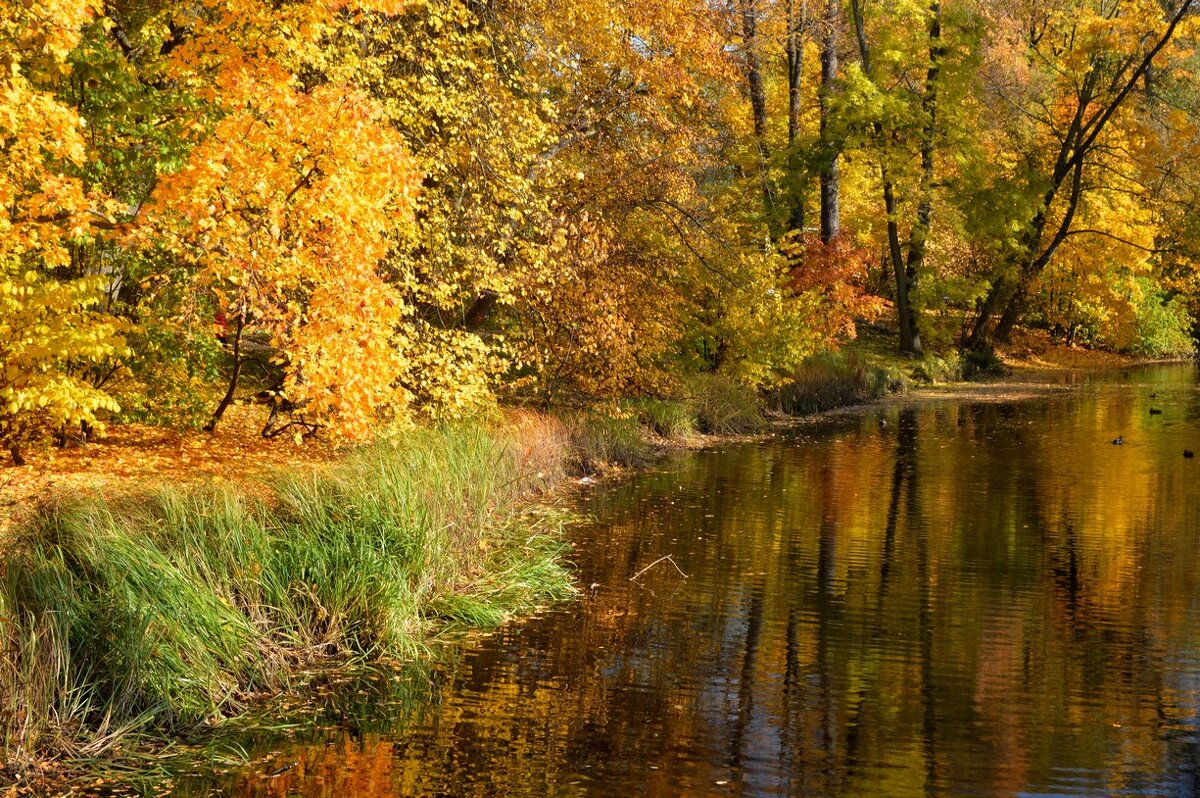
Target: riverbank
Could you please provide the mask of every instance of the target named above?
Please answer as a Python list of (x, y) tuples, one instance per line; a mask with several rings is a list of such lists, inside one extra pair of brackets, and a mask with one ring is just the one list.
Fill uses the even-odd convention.
[(985, 400), (1022, 397), (1038, 391), (1031, 384), (1047, 373), (1129, 368), (1159, 363), (1181, 362), (1179, 358), (1150, 358), (1063, 344), (1042, 330), (1016, 329), (1011, 342), (998, 348), (987, 362), (974, 361), (956, 351), (928, 352), (924, 358), (912, 358), (897, 352), (894, 333), (885, 328), (874, 326), (861, 329), (858, 337), (838, 352), (812, 359), (798, 374), (796, 380), (774, 396), (777, 408), (788, 416), (803, 416), (834, 409), (883, 400), (900, 400), (932, 390), (943, 396), (949, 390), (959, 395), (965, 392)]
[[(140, 424), (112, 425), (104, 438), (73, 448), (48, 447), (28, 452), (29, 466), (0, 468), (0, 535), (28, 508), (55, 495), (111, 490), (148, 482), (251, 484), (278, 469), (320, 466), (340, 458), (340, 452), (320, 437), (299, 442), (285, 436), (266, 441), (260, 434), (264, 410), (252, 402), (234, 404), (227, 412), (226, 420), (214, 433)], [(724, 379), (695, 380), (689, 394), (672, 399), (647, 399), (615, 403), (596, 412), (563, 412), (563, 421), (573, 428), (569, 437), (575, 454), (564, 453), (564, 466), (586, 474), (613, 462), (634, 466), (654, 455), (654, 448), (699, 448), (730, 435), (756, 434), (764, 428), (757, 397)], [(795, 374), (791, 386), (769, 393), (763, 404), (769, 415), (799, 416), (877, 400), (926, 386), (959, 383), (969, 370), (955, 352), (932, 353), (920, 361), (896, 353), (894, 335), (883, 327), (867, 326), (839, 352), (815, 357)], [(1015, 373), (1119, 367), (1149, 362), (1145, 359), (1054, 343), (1045, 332), (1018, 330), (1010, 347), (999, 350), (996, 364)]]

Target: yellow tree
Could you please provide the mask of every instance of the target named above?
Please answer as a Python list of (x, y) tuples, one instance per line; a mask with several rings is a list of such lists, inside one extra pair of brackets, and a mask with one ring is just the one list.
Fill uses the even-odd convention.
[[(730, 81), (737, 75), (718, 19), (704, 3), (463, 3), (455, 0), (414, 1), (401, 16), (347, 27), (345, 39), (364, 38), (366, 57), (348, 56), (337, 72), (366, 80), (406, 139), (425, 176), (413, 226), (404, 230), (388, 264), (393, 281), (432, 329), (510, 363), (514, 386), (548, 396), (573, 391), (592, 396), (661, 388), (667, 359), (679, 346), (694, 291), (692, 262), (698, 255), (711, 264), (715, 228), (712, 201), (702, 191), (700, 176), (718, 165)], [(735, 231), (726, 257), (737, 263), (745, 243)]]
[(1008, 187), (1007, 213), (1017, 233), (1007, 245), (968, 342), (972, 348), (985, 348), (993, 337), (1005, 341), (1024, 309), (1032, 287), (1076, 225), (1080, 201), (1088, 187), (1089, 166), (1114, 155), (1108, 138), (1143, 101), (1135, 90), (1154, 70), (1166, 68), (1184, 54), (1174, 40), (1194, 4), (1192, 0), (1182, 0), (1166, 5), (1158, 2), (1047, 4), (1014, 0), (989, 8), (989, 38), (984, 68), (991, 92), (984, 105), (992, 109), (998, 172), (994, 183)]
[(233, 371), (228, 390), (209, 425), (214, 427), (234, 395), (241, 364), (241, 342), (248, 327), (266, 331), (286, 372), (281, 394), (345, 437), (364, 438), (381, 419), (408, 419), (410, 397), (402, 382), (414, 336), (402, 326), (407, 307), (380, 270), (395, 231), (408, 223), (419, 175), (379, 104), (353, 85), (328, 81), (307, 85), (302, 75), (325, 61), (324, 40), (335, 31), (343, 13), (395, 12), (394, 4), (349, 7), (339, 3), (277, 5), (252, 2), (209, 4), (172, 22), (186, 34), (160, 67), (204, 102), (195, 123), (199, 140), (180, 170), (161, 179), (137, 231), (148, 245), (164, 238), (174, 253), (195, 264), (197, 285), (214, 293), (232, 324)]
[(58, 100), (50, 89), (68, 72), (67, 57), (95, 12), (87, 0), (62, 0), (58, 2), (0, 2), (0, 382), (0, 443), (9, 448), (16, 463), (22, 463), (21, 444), (69, 424), (100, 425), (99, 411), (116, 409), (113, 399), (81, 379), (78, 371), (88, 363), (101, 360), (123, 351), (122, 324), (94, 310), (109, 281), (104, 274), (58, 278), (70, 263), (70, 245), (88, 236), (94, 221), (106, 218), (104, 197), (89, 196), (77, 173), (86, 155), (82, 123), (76, 111)]

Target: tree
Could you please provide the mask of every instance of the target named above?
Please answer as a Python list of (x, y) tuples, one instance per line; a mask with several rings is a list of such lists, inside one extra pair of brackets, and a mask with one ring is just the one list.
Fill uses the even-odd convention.
[[(900, 351), (919, 356), (923, 353), (919, 307), (916, 303), (919, 284), (924, 270), (934, 202), (936, 155), (940, 128), (939, 99), (945, 50), (942, 38), (942, 4), (935, 0), (926, 6), (902, 4), (890, 9), (891, 19), (883, 18), (883, 36), (906, 38), (902, 32), (909, 26), (926, 32), (924, 47), (889, 47), (889, 52), (911, 54), (911, 60), (889, 63), (890, 73), (885, 75), (873, 61), (863, 0), (850, 0), (861, 71), (851, 79), (866, 81), (846, 103), (851, 126), (867, 130), (878, 153), (883, 208), (886, 215), (887, 257), (893, 274)], [(914, 150), (920, 167), (907, 198), (901, 196), (902, 186), (897, 182), (907, 147)], [(922, 67), (925, 74), (920, 90), (911, 90), (900, 76), (909, 69)], [(912, 209), (906, 242), (902, 240), (901, 214), (903, 203)], [(866, 110), (866, 114), (851, 105), (856, 102)], [(888, 90), (881, 86), (899, 87)]]
[(89, 236), (94, 221), (106, 221), (107, 197), (88, 193), (77, 174), (86, 154), (82, 122), (74, 109), (59, 101), (51, 89), (69, 73), (67, 57), (94, 14), (90, 2), (58, 2), (51, 8), (12, 1), (0, 4), (0, 209), (0, 443), (10, 450), (16, 464), (22, 464), (21, 445), (67, 425), (102, 427), (100, 412), (116, 410), (116, 403), (108, 394), (91, 386), (80, 374), (85, 365), (124, 351), (123, 324), (94, 309), (110, 280), (104, 274), (69, 275), (72, 247)]
[[(1020, 231), (979, 309), (968, 343), (972, 349), (985, 348), (993, 337), (1006, 341), (1025, 306), (1031, 288), (1072, 230), (1085, 185), (1085, 171), (1105, 149), (1105, 138), (1121, 115), (1136, 104), (1134, 89), (1152, 71), (1156, 58), (1171, 59), (1169, 46), (1194, 0), (1181, 0), (1165, 9), (1157, 2), (1117, 4), (1085, 2), (1079, 10), (1045, 6), (1004, 10), (1032, 23), (1018, 31), (1009, 27), (992, 41), (992, 59), (1011, 59), (1015, 48), (1030, 67), (1019, 82), (993, 82), (993, 95), (1008, 113), (1018, 114), (1032, 125), (1030, 148), (1019, 161), (1021, 171), (1008, 177), (1032, 197), (1029, 210), (1018, 220)], [(993, 329), (993, 313), (999, 308), (1001, 313)]]
[(841, 21), (840, 0), (827, 0), (823, 25), (821, 49), (820, 124), (821, 159), (820, 174), (821, 218), (821, 242), (828, 245), (840, 234), (839, 164), (839, 145), (832, 135), (831, 110), (838, 70), (838, 33)]
[[(327, 57), (323, 43), (340, 22), (338, 9), (326, 4), (277, 8), (269, 3), (247, 2), (196, 16), (159, 68), (186, 85), (202, 101), (193, 123), (202, 133), (179, 170), (160, 179), (136, 231), (145, 246), (165, 244), (175, 256), (193, 265), (196, 288), (215, 296), (219, 309), (233, 322), (231, 379), (208, 428), (214, 427), (234, 395), (242, 364), (241, 339), (248, 328), (266, 332), (285, 372), (281, 396), (348, 438), (366, 438), (383, 418), (407, 419), (410, 396), (401, 382), (416, 333), (401, 324), (409, 310), (381, 270), (394, 231), (409, 220), (419, 177), (398, 134), (387, 124), (383, 108), (355, 86), (330, 80), (306, 86), (300, 76)], [(390, 5), (357, 6), (356, 13), (387, 13)]]

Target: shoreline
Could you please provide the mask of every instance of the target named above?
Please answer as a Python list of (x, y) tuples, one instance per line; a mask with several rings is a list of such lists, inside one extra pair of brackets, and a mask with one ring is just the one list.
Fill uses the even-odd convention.
[[(258, 704), (249, 697), (272, 689), (292, 689), (306, 670), (337, 670), (372, 662), (423, 662), (426, 645), (451, 625), (464, 629), (486, 630), (531, 615), (540, 606), (566, 598), (574, 575), (564, 566), (565, 516), (551, 517), (543, 528), (529, 514), (554, 512), (564, 499), (582, 487), (627, 478), (673, 453), (710, 449), (724, 444), (753, 444), (842, 413), (869, 412), (874, 407), (938, 400), (1018, 401), (1070, 389), (1070, 386), (1050, 379), (1053, 375), (1151, 366), (1165, 362), (1129, 358), (1081, 367), (1031, 368), (1019, 366), (1006, 376), (919, 385), (913, 379), (899, 382), (900, 388), (866, 401), (835, 405), (820, 411), (788, 417), (780, 413), (767, 413), (760, 430), (744, 433), (657, 434), (644, 419), (624, 417), (616, 427), (602, 429), (603, 434), (627, 435), (631, 423), (644, 448), (631, 452), (619, 447), (615, 450), (629, 455), (629, 463), (590, 461), (580, 448), (580, 424), (524, 410), (507, 411), (502, 422), (469, 426), (470, 434), (498, 436), (506, 441), (500, 447), (510, 455), (519, 452), (518, 460), (503, 480), (503, 498), (487, 492), (475, 502), (475, 510), (467, 511), (474, 520), (463, 527), (473, 537), (463, 554), (449, 553), (458, 564), (445, 567), (454, 575), (443, 581), (444, 588), (426, 595), (424, 604), (401, 601), (395, 606), (409, 620), (397, 622), (409, 632), (403, 638), (378, 647), (369, 642), (354, 654), (356, 633), (341, 636), (341, 654), (308, 660), (288, 641), (291, 631), (273, 642), (229, 643), (231, 650), (248, 644), (267, 654), (273, 665), (261, 673), (258, 665), (243, 663), (217, 651), (205, 671), (219, 674), (207, 691), (184, 693), (188, 703), (181, 713), (171, 708), (166, 716), (169, 722), (161, 728), (151, 723), (129, 750), (122, 750), (116, 760), (157, 745), (170, 745), (182, 729), (219, 728), (221, 724), (245, 717)], [(5, 777), (0, 783), (33, 788), (23, 776), (44, 772), (43, 768), (64, 766), (55, 773), (72, 773), (70, 764), (85, 750), (91, 766), (111, 758), (123, 735), (110, 735), (108, 716), (97, 726), (86, 719), (95, 712), (72, 713), (63, 702), (67, 697), (51, 684), (75, 684), (74, 678), (63, 672), (40, 677), (43, 698), (32, 697), (26, 688), (39, 663), (50, 660), (64, 652), (38, 652), (36, 641), (42, 633), (33, 621), (47, 613), (67, 614), (70, 606), (55, 603), (74, 598), (53, 597), (38, 599), (49, 604), (28, 604), (28, 588), (14, 592), (14, 574), (23, 584), (31, 584), (23, 571), (32, 566), (55, 573), (56, 564), (69, 551), (77, 552), (66, 557), (86, 562), (90, 556), (103, 565), (109, 555), (104, 550), (147, 550), (152, 556), (144, 572), (146, 581), (184, 579), (184, 583), (194, 584), (182, 552), (207, 551), (209, 567), (217, 569), (205, 578), (222, 586), (196, 613), (215, 612), (218, 618), (227, 614), (223, 605), (229, 605), (238, 611), (217, 624), (238, 625), (258, 617), (263, 608), (292, 600), (279, 593), (273, 600), (247, 600), (245, 594), (261, 581), (257, 572), (249, 576), (238, 566), (238, 557), (231, 558), (207, 545), (215, 529), (211, 519), (220, 515), (223, 498), (213, 504), (213, 497), (236, 495), (250, 510), (229, 523), (236, 530), (238, 522), (260, 531), (247, 534), (259, 541), (259, 556), (263, 562), (295, 532), (279, 533), (278, 529), (308, 529), (312, 553), (329, 547), (329, 529), (356, 547), (354, 529), (340, 526), (333, 518), (345, 514), (345, 497), (340, 487), (327, 497), (325, 489), (298, 494), (304, 502), (327, 503), (326, 509), (305, 520), (303, 503), (287, 507), (286, 492), (297, 487), (294, 480), (289, 489), (286, 477), (245, 476), (242, 480), (212, 479), (201, 473), (196, 482), (177, 487), (181, 529), (192, 528), (190, 542), (180, 549), (178, 541), (164, 540), (159, 532), (137, 531), (141, 510), (128, 514), (128, 506), (149, 501), (151, 518), (164, 518), (172, 513), (154, 497), (166, 483), (139, 484), (139, 476), (124, 476), (74, 496), (69, 485), (58, 488), (58, 495), (67, 499), (42, 506), (54, 511), (44, 520), (27, 511), (3, 561), (3, 580), (0, 580), (0, 618), (6, 621), (8, 650), (18, 652), (16, 660), (5, 663), (0, 675), (0, 696), (7, 705), (8, 727), (4, 729)], [(285, 625), (279, 628), (324, 628), (330, 599), (318, 598), (293, 609), (298, 615), (287, 621), (267, 621), (268, 632), (272, 623)], [(365, 450), (303, 464), (315, 486), (336, 484), (330, 477)], [(322, 581), (344, 581), (343, 576), (359, 567), (332, 563), (319, 580), (305, 571), (281, 571), (282, 585), (295, 584), (297, 579), (316, 590)], [(519, 566), (531, 566), (545, 581), (531, 592), (511, 594), (509, 585), (495, 575)], [(136, 560), (119, 560), (111, 575), (88, 589), (106, 595), (137, 573)], [(179, 620), (182, 607), (168, 590), (145, 599), (150, 606), (160, 601), (162, 618), (168, 625)], [(380, 504), (374, 483), (357, 476), (359, 504)], [(488, 455), (474, 464), (462, 486), (482, 480), (495, 463)], [(74, 508), (92, 506), (79, 529), (108, 531), (62, 533), (73, 528), (69, 517)], [(476, 556), (476, 538), (488, 555), (503, 555), (503, 568), (490, 568)], [(167, 670), (184, 683), (190, 680), (192, 664), (181, 660)], [(427, 437), (431, 451), (446, 448), (436, 436), (444, 434), (433, 428), (413, 434)], [(429, 581), (427, 566), (415, 565), (404, 578)], [(420, 472), (419, 462), (428, 470), (436, 458), (410, 462), (405, 480)], [(93, 573), (104, 574), (93, 563), (71, 578), (96, 579)], [(540, 540), (536, 552), (522, 538), (523, 529)], [(97, 526), (96, 518), (117, 518), (118, 526)], [(490, 584), (491, 598), (477, 596), (478, 585)], [(129, 627), (131, 645), (146, 633)], [(84, 738), (95, 733), (105, 740), (99, 745)], [(30, 549), (30, 540), (37, 541), (38, 530), (51, 530)], [(609, 441), (600, 440), (599, 451), (609, 451)], [(121, 682), (119, 663), (113, 666), (115, 680)], [(213, 633), (197, 631), (202, 644)], [(43, 720), (35, 724), (29, 717), (40, 711)], [(463, 511), (451, 508), (447, 518), (454, 518)], [(61, 736), (69, 724), (75, 724), (67, 738)], [(264, 503), (261, 490), (274, 495)], [(169, 707), (174, 699), (165, 696), (163, 706)], [(226, 719), (212, 726), (214, 716)], [(388, 528), (403, 525), (388, 520)], [(69, 721), (50, 721), (62, 715)], [(71, 734), (84, 736), (76, 740), (69, 739)], [(133, 524), (127, 531), (120, 524)]]

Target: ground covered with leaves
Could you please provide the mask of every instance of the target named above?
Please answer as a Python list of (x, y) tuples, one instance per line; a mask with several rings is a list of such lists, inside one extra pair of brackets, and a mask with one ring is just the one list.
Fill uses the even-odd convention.
[(250, 483), (272, 470), (325, 463), (337, 458), (336, 448), (327, 441), (313, 438), (302, 442), (286, 436), (266, 439), (260, 435), (264, 410), (254, 405), (236, 405), (227, 412), (226, 422), (212, 433), (140, 424), (112, 424), (104, 437), (87, 444), (63, 448), (48, 445), (29, 453), (27, 466), (0, 468), (0, 530), (8, 528), (16, 519), (31, 512), (38, 502), (53, 494), (86, 493), (158, 483), (176, 484), (211, 480)]

